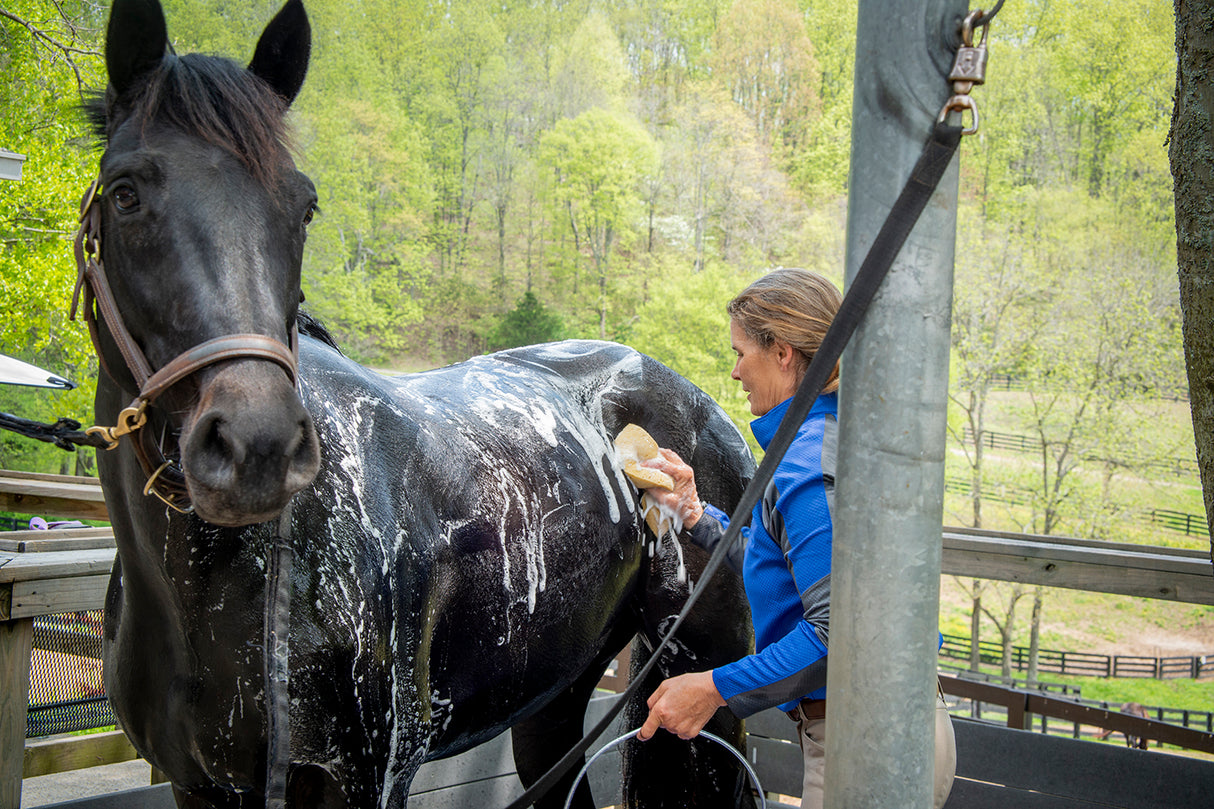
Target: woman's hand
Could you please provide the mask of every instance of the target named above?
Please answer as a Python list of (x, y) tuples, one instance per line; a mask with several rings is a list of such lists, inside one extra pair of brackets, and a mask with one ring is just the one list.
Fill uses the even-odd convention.
[(652, 737), (660, 726), (686, 740), (696, 737), (718, 708), (727, 705), (715, 686), (711, 670), (681, 675), (662, 682), (648, 700), (649, 715), (637, 734), (637, 738), (644, 741)]
[(660, 457), (644, 461), (639, 465), (657, 469), (669, 475), (675, 481), (674, 489), (670, 491), (658, 488), (646, 488), (646, 494), (661, 506), (678, 515), (684, 528), (691, 529), (704, 513), (697, 490), (693, 470), (673, 450), (662, 448)]

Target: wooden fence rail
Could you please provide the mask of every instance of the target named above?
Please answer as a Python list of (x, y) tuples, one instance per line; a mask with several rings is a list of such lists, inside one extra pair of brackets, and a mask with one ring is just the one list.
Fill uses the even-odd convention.
[(1076, 724), (1108, 729), (1150, 739), (1181, 748), (1214, 754), (1214, 734), (1201, 729), (1174, 725), (1155, 719), (1141, 717), (1032, 690), (1010, 689), (988, 683), (940, 674), (940, 682), (945, 693), (980, 703), (1000, 705), (1005, 709), (1008, 728), (1032, 729), (1031, 716), (1052, 717)]
[[(1085, 676), (1111, 678), (1198, 679), (1214, 679), (1214, 651), (1206, 655), (1159, 657), (1124, 655), (1106, 655), (1093, 653), (1039, 649), (1037, 665), (1038, 671), (1072, 676)], [(944, 635), (944, 642), (940, 652), (942, 657), (967, 660), (971, 658), (972, 640), (966, 636)], [(978, 641), (979, 655), (982, 662), (994, 665), (1003, 663), (1004, 651), (1002, 645), (992, 641)], [(1011, 668), (1019, 672), (1028, 671), (1031, 656), (1028, 647), (1013, 646), (1009, 654)]]
[(99, 480), (95, 478), (18, 472), (0, 469), (0, 511), (12, 512), (34, 515), (53, 516), (62, 519), (97, 520), (105, 521), (109, 518)]
[[(995, 701), (985, 701), (981, 695), (968, 688), (955, 688), (968, 702), (950, 708), (956, 715), (964, 715), (977, 720), (990, 721), (993, 717), (1004, 723), (1007, 719), (1007, 692), (1020, 693), (1035, 692), (1106, 712), (1119, 712), (1123, 705), (1081, 698), (1080, 693), (1052, 691), (1039, 682), (1030, 686), (1023, 683), (993, 683), (1003, 690), (995, 692)], [(1208, 734), (1214, 733), (1214, 713), (1154, 706), (1142, 706), (1147, 717), (1174, 727), (1189, 728)], [(1084, 726), (1075, 718), (1065, 719), (1043, 713), (1037, 716), (1032, 729), (1043, 734), (1094, 737), (1104, 729), (1103, 725)], [(952, 672), (941, 670), (943, 684), (945, 677), (971, 682), (991, 683), (990, 680), (974, 677), (972, 672)], [(946, 691), (951, 687), (945, 684)]]

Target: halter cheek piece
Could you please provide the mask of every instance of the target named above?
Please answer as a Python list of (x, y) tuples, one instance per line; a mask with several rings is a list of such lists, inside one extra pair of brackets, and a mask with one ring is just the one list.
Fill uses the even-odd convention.
[(109, 287), (101, 257), (99, 193), (101, 180), (98, 176), (82, 199), (79, 227), (75, 235), (74, 244), (78, 273), (73, 294), (70, 318), (74, 320), (83, 294), (83, 310), (95, 351), (104, 370), (113, 378), (118, 379), (106, 365), (102, 351), (98, 314), (105, 323), (139, 389), (138, 395), (118, 416), (114, 427), (93, 426), (85, 432), (102, 437), (110, 450), (117, 447), (121, 437), (129, 434), (137, 457), (148, 479), (143, 494), (154, 494), (169, 506), (183, 513), (192, 511), (183, 470), (179, 462), (167, 459), (160, 444), (143, 427), (147, 420), (147, 408), (170, 387), (209, 365), (235, 359), (259, 359), (277, 363), (286, 371), (293, 384), (298, 385), (298, 330), (292, 326), (289, 348), (279, 340), (258, 334), (233, 334), (209, 340), (187, 350), (155, 372), (125, 325)]

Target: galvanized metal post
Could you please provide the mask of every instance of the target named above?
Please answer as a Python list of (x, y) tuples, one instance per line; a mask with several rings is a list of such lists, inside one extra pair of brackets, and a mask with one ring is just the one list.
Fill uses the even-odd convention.
[[(826, 809), (927, 809), (932, 806), (934, 717), (948, 368), (958, 167), (953, 163), (907, 241), (843, 358), (836, 526), (833, 556), (827, 723)], [(962, 0), (859, 0), (847, 239), (847, 278), (850, 283), (914, 164), (951, 90), (947, 81), (966, 4)]]

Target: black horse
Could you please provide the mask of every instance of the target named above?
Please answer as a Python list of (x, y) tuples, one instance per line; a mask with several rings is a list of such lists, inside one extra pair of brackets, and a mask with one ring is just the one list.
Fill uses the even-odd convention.
[[(180, 807), (264, 807), (267, 780), (282, 768), (288, 806), (403, 807), (420, 764), (457, 753), (512, 727), (518, 771), (532, 782), (581, 736), (584, 707), (607, 661), (636, 634), (640, 655), (683, 603), (705, 557), (647, 534), (611, 438), (633, 421), (695, 463), (703, 496), (731, 508), (754, 469), (737, 429), (701, 391), (654, 360), (609, 342), (568, 342), (507, 351), (437, 371), (389, 379), (349, 361), (306, 322), (298, 337), (301, 255), (317, 195), (283, 146), (283, 115), (304, 81), (311, 36), (302, 3), (291, 0), (267, 27), (247, 69), (223, 58), (173, 55), (157, 0), (114, 0), (107, 35), (108, 90), (89, 110), (104, 145), (98, 188), (86, 198), (78, 250), (84, 306), (102, 365), (94, 414), (118, 445), (98, 462), (119, 549), (106, 606), (105, 682), (117, 715), (139, 752), (171, 778)], [(626, 778), (637, 806), (732, 806), (745, 777), (727, 751), (662, 735), (636, 751)], [(720, 576), (658, 668), (663, 674), (711, 667), (745, 654), (751, 640), (739, 581)], [(279, 714), (276, 703), (289, 708), (289, 745), (273, 745)], [(740, 724), (723, 712), (711, 729), (740, 743)], [(290, 676), (266, 664), (265, 650), (285, 648)], [(284, 558), (294, 560), (278, 591), (265, 585)], [(541, 805), (560, 807), (572, 776)], [(286, 602), (290, 620), (267, 618)], [(287, 680), (289, 695), (266, 685)]]

